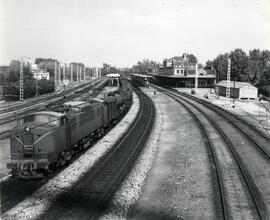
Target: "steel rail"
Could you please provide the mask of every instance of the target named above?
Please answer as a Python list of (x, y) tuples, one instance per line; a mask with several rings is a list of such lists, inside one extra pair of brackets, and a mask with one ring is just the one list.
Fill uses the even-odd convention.
[[(50, 96), (41, 97), (40, 98), (27, 103), (17, 103), (11, 106), (4, 107), (0, 107), (0, 116), (4, 113), (8, 113), (6, 112), (11, 111), (17, 110), (26, 106), (27, 107), (28, 105), (41, 103), (45, 101), (46, 100), (48, 100), (53, 97), (60, 97), (68, 93), (71, 93), (77, 90), (83, 88), (81, 87), (87, 86), (87, 85), (89, 82), (82, 84), (75, 87), (76, 88), (71, 88), (67, 90), (64, 90), (59, 93), (51, 94), (45, 94)], [(99, 81), (100, 80), (96, 79), (92, 81), (91, 84), (95, 83)]]
[(179, 94), (172, 94), (172, 92), (169, 92), (169, 96), (176, 97), (182, 100), (177, 100), (180, 102), (184, 105), (183, 102), (185, 102), (189, 104), (203, 115), (219, 133), (225, 142), (227, 147), (233, 156), (241, 172), (243, 178), (245, 182), (250, 194), (253, 201), (255, 205), (258, 215), (260, 219), (266, 219), (263, 212), (259, 202), (256, 196), (256, 193), (253, 192), (256, 190), (253, 190), (254, 186), (251, 186), (254, 184), (251, 184), (247, 174), (241, 161), (240, 157), (236, 151), (234, 150), (235, 146), (232, 143), (229, 138), (221, 129), (214, 120), (209, 117), (208, 115), (195, 105), (189, 101), (185, 100), (187, 99), (183, 100), (180, 96), (179, 98)]
[[(112, 186), (114, 184), (121, 174), (123, 172), (124, 168), (126, 168), (128, 164), (134, 156), (136, 156), (135, 154), (139, 147), (142, 141), (145, 136), (149, 132), (149, 128), (151, 125), (151, 124), (153, 117), (153, 103), (151, 103), (150, 120), (149, 120), (145, 129), (143, 133), (138, 142), (132, 151), (132, 152), (129, 156), (124, 164), (118, 172), (117, 174), (112, 181), (107, 187), (100, 198), (97, 202), (96, 204), (96, 208), (102, 203), (105, 198), (105, 197)], [(92, 217), (99, 217), (95, 215), (97, 214), (93, 212), (91, 214), (87, 216), (87, 219), (92, 219)], [(124, 140), (122, 140), (118, 145), (119, 148), (124, 141)]]
[[(153, 111), (154, 107), (151, 101), (151, 114), (148, 118), (147, 129), (143, 130), (143, 134), (139, 138), (139, 144), (136, 140), (136, 147), (132, 148), (125, 144), (133, 131), (133, 133), (141, 126), (145, 127), (145, 119), (144, 121), (145, 115), (144, 109), (146, 104), (140, 105), (139, 115), (137, 116), (135, 121), (132, 123), (131, 127), (121, 139), (117, 143), (113, 149), (105, 156), (104, 156), (91, 172), (88, 176), (80, 180), (76, 186), (83, 184), (79, 189), (88, 191), (84, 187), (95, 185), (94, 182), (100, 180), (96, 177), (102, 175), (99, 173), (110, 172), (105, 175), (101, 176), (109, 176), (106, 180), (106, 185), (97, 191), (100, 192), (95, 199), (96, 194), (90, 190), (88, 200), (94, 199), (95, 203), (89, 207), (88, 212), (91, 212), (85, 214), (87, 218), (93, 218), (99, 214), (94, 212), (103, 208), (102, 203), (104, 204), (110, 200), (120, 183), (116, 184), (117, 180), (121, 182), (124, 176), (127, 175), (128, 169), (127, 171), (128, 165), (132, 166), (132, 165), (140, 151), (142, 147), (141, 143), (143, 139), (145, 139), (150, 131), (151, 125), (153, 124), (154, 116), (155, 112)], [(54, 205), (52, 209), (41, 217), (41, 219), (53, 219), (61, 213), (65, 207), (65, 196), (56, 206)], [(77, 201), (71, 201), (74, 200), (76, 195), (80, 195), (80, 191), (74, 191), (74, 195), (68, 196), (69, 200), (66, 205), (72, 207), (72, 204)], [(118, 164), (117, 168), (113, 167), (108, 172), (107, 168), (108, 164), (112, 164), (111, 160)], [(140, 97), (140, 102), (146, 102)], [(108, 192), (111, 190), (113, 192)]]
[(270, 139), (263, 134), (245, 121), (240, 119), (236, 116), (232, 114), (217, 106), (213, 106), (213, 104), (207, 103), (204, 101), (199, 99), (192, 96), (187, 95), (185, 94), (179, 93), (177, 94), (182, 95), (189, 98), (192, 98), (194, 101), (204, 105), (205, 106), (209, 109), (213, 111), (220, 113), (218, 114), (220, 115), (228, 121), (245, 136), (251, 142), (255, 145), (256, 145), (257, 149), (259, 149), (266, 158), (270, 159), (270, 154), (253, 138), (244, 131), (240, 126), (235, 123), (233, 119), (231, 119), (227, 116), (226, 116), (222, 113), (228, 114), (232, 117), (234, 117), (238, 120), (242, 122), (244, 124), (248, 125), (248, 129), (252, 129), (254, 131), (262, 137), (265, 138), (266, 141), (269, 142), (269, 147), (270, 145)]
[[(221, 113), (221, 111), (226, 114), (230, 116), (235, 119), (239, 120), (241, 122), (246, 126), (254, 131), (259, 135), (263, 137), (265, 139), (270, 143), (270, 137), (267, 135), (263, 133), (259, 130), (250, 124), (250, 123), (236, 115), (224, 109), (219, 106), (216, 106), (206, 101), (188, 94), (178, 91), (174, 89), (170, 88), (170, 90), (172, 90), (179, 94), (192, 99), (195, 101), (202, 103), (210, 108), (214, 108), (219, 110)], [(233, 123), (235, 124), (232, 119), (227, 119), (229, 120)]]
[(218, 182), (219, 190), (219, 194), (221, 202), (222, 211), (223, 217), (224, 220), (228, 220), (229, 218), (228, 210), (225, 195), (225, 188), (223, 178), (221, 172), (222, 174), (221, 168), (218, 161), (216, 152), (215, 152), (213, 144), (209, 135), (206, 129), (206, 128), (193, 111), (186, 105), (182, 102), (180, 101), (174, 96), (163, 91), (166, 94), (177, 102), (182, 104), (182, 105), (192, 116), (199, 125), (200, 129), (205, 137), (206, 137), (207, 144), (211, 153), (215, 166), (216, 175)]
[[(23, 113), (19, 113), (19, 114), (24, 115), (40, 109), (44, 108), (44, 103), (37, 103), (36, 106), (28, 106), (23, 108), (29, 108), (29, 109), (24, 111)], [(5, 120), (1, 122), (0, 121), (0, 125), (12, 122), (16, 120), (17, 119), (22, 118), (17, 116), (13, 114), (14, 115), (7, 116), (6, 120)], [(6, 138), (8, 138), (10, 135), (10, 131), (12, 130), (7, 130), (0, 132), (0, 140)], [(71, 94), (67, 96), (66, 97), (65, 101), (66, 101), (70, 100), (79, 96), (79, 94)], [(95, 88), (100, 81), (94, 81), (96, 82), (92, 83), (86, 88), (84, 89), (89, 89), (93, 87)], [(56, 103), (62, 100), (62, 98), (58, 97), (57, 97), (52, 100), (51, 99), (49, 104)], [(30, 105), (33, 103), (27, 103)]]

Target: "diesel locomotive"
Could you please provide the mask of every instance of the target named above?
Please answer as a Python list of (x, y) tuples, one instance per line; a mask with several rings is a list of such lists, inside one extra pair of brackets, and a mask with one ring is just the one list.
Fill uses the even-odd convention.
[(51, 107), (44, 111), (37, 112), (28, 115), (18, 120), (17, 125), (12, 132), (13, 134), (10, 139), (10, 145), (11, 163), (7, 163), (7, 168), (11, 169), (13, 174), (21, 178), (39, 178), (43, 177), (56, 168), (62, 166), (71, 160), (75, 154), (87, 148), (93, 140), (100, 138), (105, 132), (108, 129), (117, 122), (122, 115), (127, 111), (132, 101), (132, 87), (126, 82), (121, 82), (121, 88), (108, 94), (102, 99), (88, 99), (84, 97), (83, 100), (74, 100), (66, 102), (61, 105)]

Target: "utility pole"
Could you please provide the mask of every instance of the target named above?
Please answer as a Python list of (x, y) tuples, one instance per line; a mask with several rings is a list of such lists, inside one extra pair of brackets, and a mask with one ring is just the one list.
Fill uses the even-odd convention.
[(79, 77), (81, 82), (82, 78), (82, 73), (81, 75), (82, 69), (80, 63), (79, 65)]
[(197, 93), (198, 85), (198, 63), (196, 63), (195, 70), (195, 93)]
[(55, 61), (54, 75), (54, 90), (56, 93), (57, 87), (57, 61)]
[(23, 71), (23, 57), (21, 57), (20, 66), (20, 95), (19, 100), (22, 101), (24, 100), (24, 86)]
[(61, 79), (61, 70), (60, 61), (58, 64), (58, 80), (60, 83)]
[(24, 60), (23, 62), (24, 58), (28, 59), (32, 59), (30, 57), (26, 57), (22, 56), (20, 59), (20, 81), (19, 79), (20, 85), (20, 89), (19, 87), (20, 93), (19, 100), (22, 101), (24, 100), (24, 74), (23, 74)]
[(230, 81), (231, 67), (231, 60), (232, 59), (228, 58), (228, 63), (227, 76), (226, 91), (226, 105), (228, 105), (228, 101), (230, 97)]
[(65, 74), (66, 68), (66, 64), (64, 62), (63, 69), (63, 82), (65, 79)]
[(79, 65), (77, 63), (76, 67), (77, 79), (77, 81), (79, 81)]
[(86, 67), (84, 65), (84, 79), (85, 81), (86, 73)]
[(70, 63), (70, 68), (71, 74), (70, 72), (71, 77), (70, 81), (73, 82), (73, 65), (74, 64)]

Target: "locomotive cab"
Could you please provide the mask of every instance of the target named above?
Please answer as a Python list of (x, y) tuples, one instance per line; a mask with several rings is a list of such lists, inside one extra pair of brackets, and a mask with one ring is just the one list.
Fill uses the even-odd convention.
[(58, 156), (56, 153), (62, 151), (61, 147), (56, 151), (58, 145), (61, 146), (66, 147), (66, 120), (63, 114), (59, 113), (51, 112), (38, 112), (33, 114), (28, 115), (22, 118), (17, 121), (17, 126), (13, 130), (13, 134), (10, 139), (11, 163), (7, 164), (7, 167), (11, 169), (21, 177), (42, 177), (42, 173), (49, 171), (49, 165), (52, 161), (56, 161)]

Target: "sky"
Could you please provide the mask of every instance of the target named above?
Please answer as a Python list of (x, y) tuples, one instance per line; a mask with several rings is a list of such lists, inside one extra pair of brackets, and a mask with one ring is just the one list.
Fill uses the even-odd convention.
[(270, 0), (112, 0), (14, 0), (0, 0), (0, 65), (8, 65), (10, 60), (17, 59), (22, 56), (34, 58), (40, 57), (57, 59), (61, 62), (81, 62), (89, 66), (102, 66), (103, 62), (119, 67), (130, 67), (138, 61), (146, 58), (160, 62), (165, 58), (180, 55), (185, 52), (194, 54), (202, 64), (214, 58), (221, 53), (228, 52), (236, 48), (242, 48), (247, 52), (253, 48), (270, 49)]

